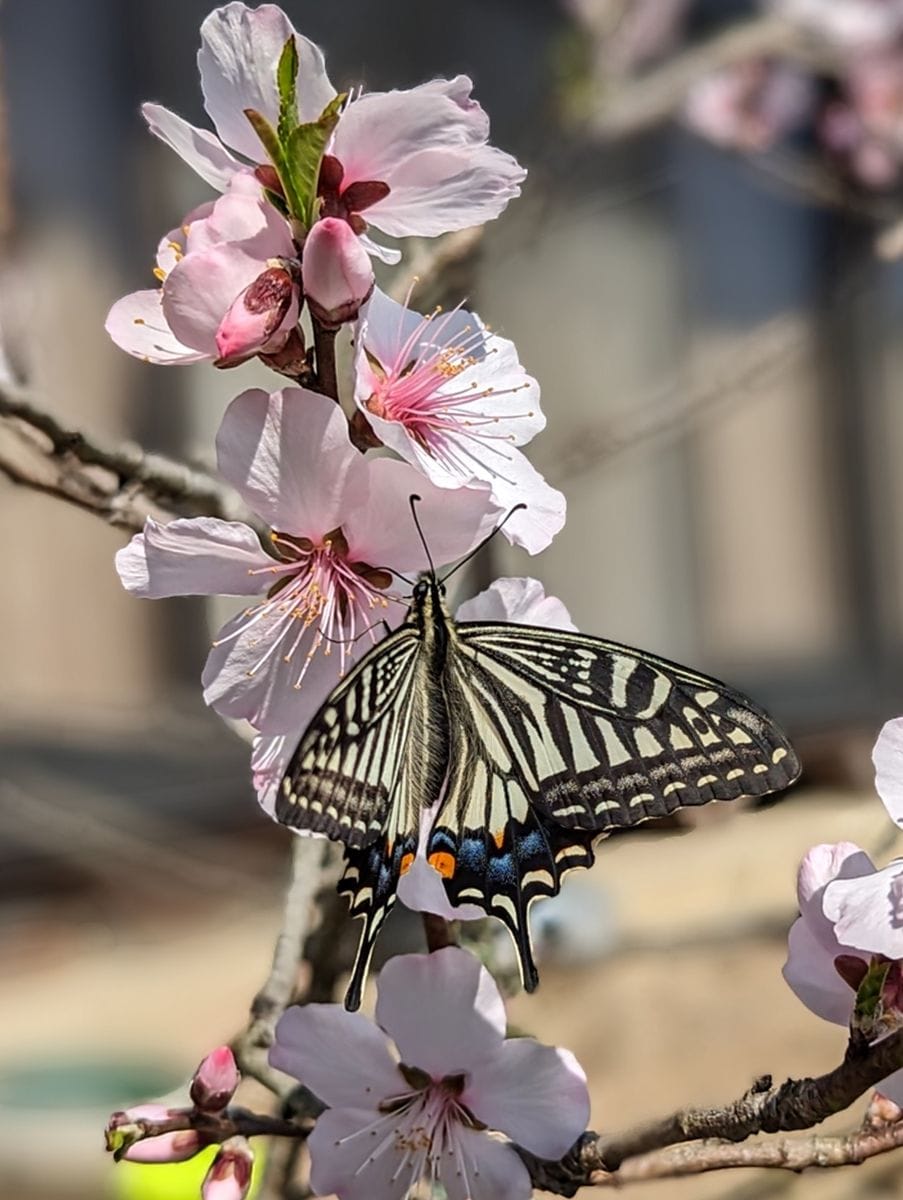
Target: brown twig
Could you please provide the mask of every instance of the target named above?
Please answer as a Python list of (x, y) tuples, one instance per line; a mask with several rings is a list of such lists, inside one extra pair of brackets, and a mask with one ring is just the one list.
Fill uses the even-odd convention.
[(244, 515), (242, 507), (230, 491), (206, 473), (129, 443), (112, 447), (81, 432), (64, 426), (22, 390), (0, 384), (0, 472), (16, 483), (41, 491), (98, 515), (114, 526), (134, 531), (142, 528), (146, 515), (164, 519), (180, 516), (210, 515), (232, 520)]
[(232, 1041), (232, 1048), (241, 1072), (253, 1077), (282, 1099), (286, 1098), (295, 1086), (294, 1082), (269, 1066), (268, 1051), (273, 1042), (275, 1026), (294, 996), (303, 946), (310, 927), (314, 900), (320, 885), (321, 873), (330, 848), (322, 839), (293, 837), (292, 871), (270, 973), (252, 1002), (249, 1025)]
[[(762, 1077), (739, 1099), (723, 1108), (691, 1108), (680, 1110), (664, 1118), (611, 1135), (586, 1134), (563, 1161), (545, 1164), (521, 1152), (537, 1187), (569, 1197), (581, 1186), (629, 1180), (635, 1161), (646, 1159), (640, 1178), (660, 1177), (668, 1173), (664, 1166), (650, 1166), (650, 1157), (658, 1155), (655, 1163), (670, 1162), (678, 1166), (674, 1174), (696, 1173), (690, 1165), (697, 1154), (700, 1162), (714, 1165), (699, 1167), (700, 1171), (743, 1165), (788, 1166), (790, 1157), (820, 1154), (829, 1143), (840, 1163), (845, 1155), (871, 1145), (874, 1128), (846, 1138), (803, 1139), (798, 1142), (779, 1139), (740, 1149), (730, 1145), (722, 1154), (714, 1154), (710, 1139), (738, 1144), (757, 1133), (777, 1133), (811, 1128), (849, 1105), (903, 1065), (903, 1030), (869, 1046), (852, 1036), (843, 1063), (822, 1077), (788, 1080), (775, 1088), (769, 1076)], [(669, 1157), (662, 1159), (659, 1152), (682, 1143), (692, 1143)], [(749, 1157), (760, 1153), (762, 1162), (746, 1161)], [(874, 1153), (894, 1148), (883, 1143)]]

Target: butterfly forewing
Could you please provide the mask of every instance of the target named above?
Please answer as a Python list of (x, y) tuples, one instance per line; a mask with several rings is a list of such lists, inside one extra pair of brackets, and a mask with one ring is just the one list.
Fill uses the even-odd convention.
[(416, 827), (420, 802), (407, 763), (420, 642), (415, 630), (406, 624), (370, 651), (329, 696), (307, 728), (287, 768), (276, 803), (276, 818), (292, 827), (321, 832), (354, 848), (367, 845), (380, 834), (388, 821)]
[(681, 807), (768, 793), (788, 785), (799, 775), (799, 763), (788, 741), (765, 713), (748, 698), (717, 681), (664, 660), (621, 645), (569, 632), (524, 626), (475, 624), (457, 626), (461, 660), (469, 661), (465, 673), (485, 712), (496, 712), (526, 775), (536, 781), (531, 801), (559, 825), (604, 832), (666, 815)]

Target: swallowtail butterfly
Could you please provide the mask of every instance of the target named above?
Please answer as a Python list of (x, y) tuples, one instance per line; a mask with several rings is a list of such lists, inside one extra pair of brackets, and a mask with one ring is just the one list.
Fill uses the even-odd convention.
[(506, 924), (516, 943), (524, 986), (532, 991), (539, 981), (529, 939), (528, 910), (533, 900), (558, 893), (565, 872), (593, 864), (593, 842), (600, 836), (688, 806), (773, 792), (794, 782), (801, 768), (786, 737), (760, 708), (725, 684), (650, 654), (582, 634), (510, 623), (454, 622), (445, 604), (443, 584), (433, 574), (416, 582), (407, 621), (373, 648), (332, 692), (308, 726), (287, 768), (277, 800), (276, 817), (287, 825), (323, 833), (346, 846), (346, 869), (338, 890), (349, 895), (352, 914), (364, 922), (346, 1006), (357, 1009), (376, 937), (395, 899), (398, 881), (414, 860), (423, 810), (433, 810), (426, 852), (453, 904), (474, 903)]

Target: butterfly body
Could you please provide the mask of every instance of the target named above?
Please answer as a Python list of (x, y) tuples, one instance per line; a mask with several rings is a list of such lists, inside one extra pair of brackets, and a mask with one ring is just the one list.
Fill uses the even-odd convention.
[(347, 868), (339, 889), (350, 896), (352, 914), (365, 921), (347, 1004), (356, 1008), (375, 939), (417, 851), (422, 816), (430, 816), (425, 852), (453, 905), (474, 904), (505, 922), (515, 939), (525, 986), (531, 991), (538, 981), (530, 943), (528, 909), (536, 898), (557, 894), (566, 871), (593, 862), (593, 842), (601, 835), (691, 805), (775, 791), (796, 779), (800, 767), (787, 740), (761, 709), (726, 685), (661, 658), (582, 634), (510, 623), (455, 622), (448, 612), (441, 583), (431, 576), (417, 582), (406, 622), (375, 647), (333, 691), (306, 730), (286, 770), (276, 812), (282, 823), (322, 832), (345, 843)]

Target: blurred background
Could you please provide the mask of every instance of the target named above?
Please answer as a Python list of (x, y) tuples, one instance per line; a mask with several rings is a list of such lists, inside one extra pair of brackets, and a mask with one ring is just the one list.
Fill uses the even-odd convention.
[[(515, 343), (542, 387), (549, 428), (529, 449), (535, 465), (569, 497), (568, 526), (538, 561), (495, 543), (470, 580), (474, 588), (498, 574), (534, 574), (567, 604), (579, 629), (649, 649), (727, 679), (769, 708), (798, 743), (807, 777), (789, 796), (767, 805), (716, 807), (603, 845), (596, 867), (538, 919), (547, 965), (538, 997), (513, 1004), (517, 1023), (578, 1053), (593, 1083), (595, 1128), (613, 1128), (687, 1104), (729, 1101), (760, 1075), (817, 1074), (840, 1060), (845, 1033), (810, 1016), (780, 979), (799, 857), (817, 841), (856, 840), (879, 859), (894, 854), (894, 831), (872, 789), (869, 750), (882, 721), (903, 711), (903, 418), (897, 380), (903, 365), (900, 164), (903, 160), (903, 17), (893, 0), (838, 0), (794, 2), (761, 4), (716, 0), (462, 0), (450, 7), (403, 1), (283, 2), (297, 28), (325, 48), (333, 83), (381, 89), (467, 72), (492, 120), (493, 139), (531, 169), (524, 197), (456, 257), (444, 286)], [(110, 1109), (166, 1092), (239, 1027), (270, 962), (287, 862), (287, 835), (258, 812), (248, 778), (247, 747), (202, 705), (198, 676), (221, 609), (194, 599), (142, 604), (121, 591), (111, 559), (126, 537), (91, 516), (0, 479), (0, 672), (0, 1192), (14, 1200), (135, 1195), (180, 1200), (182, 1183), (111, 1167), (100, 1151), (102, 1123)], [(0, 169), (0, 331), (13, 376), (65, 424), (205, 464), (224, 405), (244, 386), (279, 385), (262, 367), (157, 369), (128, 358), (104, 334), (104, 315), (120, 294), (149, 286), (157, 238), (210, 192), (143, 124), (137, 105), (151, 98), (206, 126), (194, 58), (208, 0), (3, 0), (0, 10), (4, 155)], [(638, 1197), (899, 1196), (903, 1167), (893, 1154), (859, 1168), (799, 1179), (753, 1172), (637, 1186)]]

